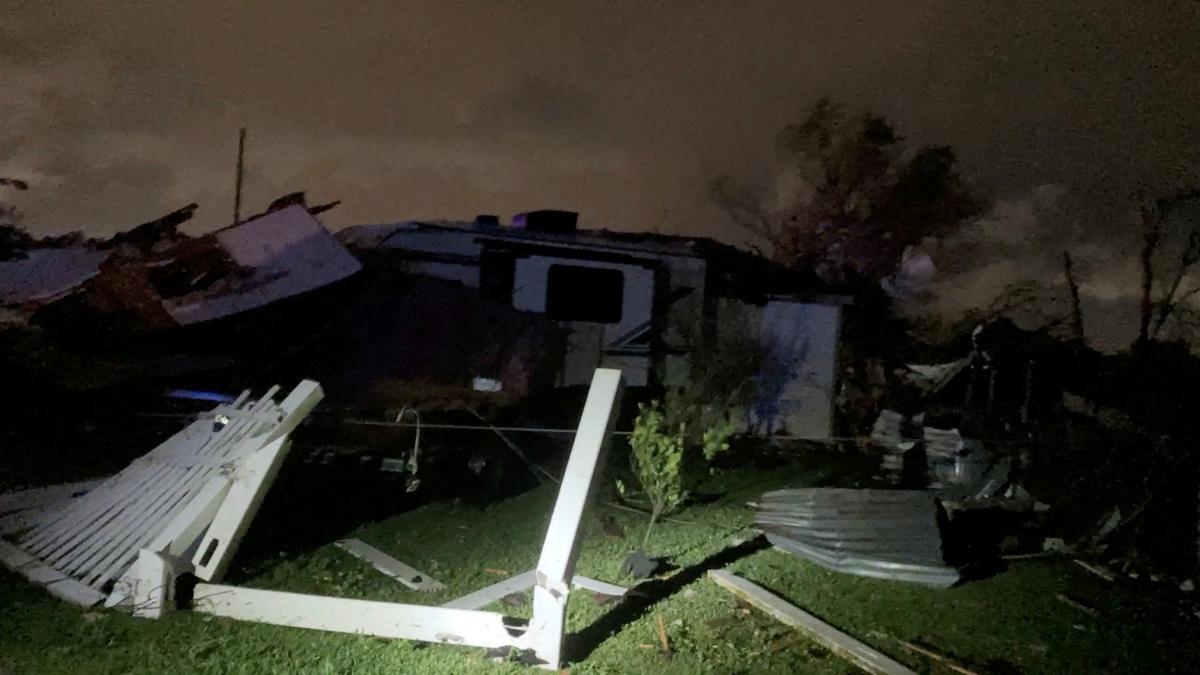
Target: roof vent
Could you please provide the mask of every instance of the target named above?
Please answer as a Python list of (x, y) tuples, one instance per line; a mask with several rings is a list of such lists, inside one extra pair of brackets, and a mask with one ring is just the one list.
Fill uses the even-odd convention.
[(514, 215), (511, 226), (515, 229), (524, 229), (529, 231), (556, 234), (569, 234), (577, 231), (578, 213), (569, 211), (553, 210), (536, 210)]

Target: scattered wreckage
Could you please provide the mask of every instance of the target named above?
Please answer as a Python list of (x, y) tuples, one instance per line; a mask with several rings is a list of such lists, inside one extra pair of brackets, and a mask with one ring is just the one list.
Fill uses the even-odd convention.
[[(572, 588), (589, 588), (608, 595), (623, 595), (623, 587), (574, 575), (582, 519), (615, 422), (622, 377), (619, 370), (597, 368), (586, 399), (536, 568), (438, 607), (300, 594), (217, 584), (288, 449), (290, 433), (323, 397), (319, 384), (306, 380), (278, 405), (273, 400), (277, 387), (255, 401), (244, 394), (232, 403), (218, 406), (120, 473), (99, 482), (47, 488), (0, 496), (0, 509), (14, 511), (0, 520), (0, 529), (10, 541), (0, 540), (0, 562), (59, 596), (79, 604), (129, 608), (135, 616), (157, 618), (181, 601), (180, 582), (186, 577), (200, 580), (190, 589), (191, 610), (219, 617), (313, 629), (488, 648), (514, 648), (532, 653), (537, 663), (556, 670), (561, 660), (567, 601)], [(341, 541), (340, 547), (411, 587), (433, 590), (437, 582), (358, 540)], [(478, 609), (504, 596), (533, 587), (532, 619), (523, 621)]]

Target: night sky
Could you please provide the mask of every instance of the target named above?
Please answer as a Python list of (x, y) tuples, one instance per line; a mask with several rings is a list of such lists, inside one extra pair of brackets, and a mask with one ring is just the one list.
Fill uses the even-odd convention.
[(707, 196), (707, 181), (718, 173), (770, 185), (778, 179), (772, 140), (782, 125), (800, 117), (821, 95), (887, 115), (912, 143), (946, 143), (956, 148), (967, 176), (996, 199), (996, 213), (962, 237), (987, 243), (959, 301), (977, 301), (1014, 274), (1052, 274), (1063, 245), (1078, 251), (1087, 299), (1098, 307), (1124, 295), (1131, 223), (1121, 213), (1138, 187), (1152, 194), (1200, 185), (1200, 3), (1190, 2), (940, 2), (571, 2), (358, 2), (347, 8), (292, 2), (100, 3), (0, 2), (0, 173), (31, 182), (17, 200), (35, 234), (82, 229), (98, 235), (123, 229), (193, 201), (200, 203), (195, 232), (223, 225), (230, 219), (237, 129), (249, 126), (246, 211), (258, 210), (283, 192), (305, 189), (313, 202), (344, 200), (325, 220), (330, 227), (416, 218), (439, 219), (547, 208), (578, 209), (583, 226), (742, 238)]

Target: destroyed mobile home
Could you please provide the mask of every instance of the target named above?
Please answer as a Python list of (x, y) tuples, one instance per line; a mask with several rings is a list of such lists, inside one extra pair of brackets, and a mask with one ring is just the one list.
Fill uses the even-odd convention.
[(690, 369), (704, 367), (692, 359), (700, 345), (715, 345), (750, 334), (767, 354), (758, 381), (758, 398), (747, 412), (746, 425), (758, 433), (824, 439), (831, 434), (837, 353), (842, 309), (849, 298), (829, 293), (818, 281), (805, 281), (762, 258), (710, 239), (579, 229), (575, 212), (531, 211), (502, 224), (495, 216), (481, 216), (472, 222), (408, 222), (350, 227), (338, 237), (366, 260), (397, 265), (412, 274), (458, 282), (502, 304), (556, 321), (566, 332), (566, 348), (557, 368), (556, 385), (584, 385), (595, 367), (621, 368), (631, 388), (655, 384), (673, 386), (687, 383)]

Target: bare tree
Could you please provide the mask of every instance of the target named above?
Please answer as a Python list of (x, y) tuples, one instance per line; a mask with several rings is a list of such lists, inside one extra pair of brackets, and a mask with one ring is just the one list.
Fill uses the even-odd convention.
[(1079, 287), (1074, 274), (1072, 259), (1068, 251), (1063, 252), (1064, 275), (1067, 283), (1071, 304), (1071, 316), (1072, 338), (1080, 342), (1084, 342), (1084, 329)]
[(1139, 210), (1143, 241), (1140, 257), (1142, 277), (1138, 336), (1134, 347), (1140, 347), (1157, 338), (1163, 327), (1172, 316), (1179, 313), (1184, 302), (1200, 291), (1200, 285), (1185, 292), (1181, 291), (1188, 274), (1200, 259), (1200, 228), (1194, 229), (1188, 234), (1187, 243), (1179, 254), (1177, 268), (1170, 282), (1157, 300), (1153, 297), (1156, 277), (1154, 260), (1162, 244), (1164, 223), (1179, 204), (1200, 198), (1200, 190), (1180, 193), (1157, 199), (1153, 203), (1141, 206)]

